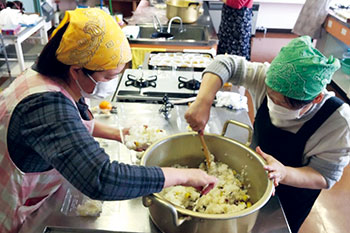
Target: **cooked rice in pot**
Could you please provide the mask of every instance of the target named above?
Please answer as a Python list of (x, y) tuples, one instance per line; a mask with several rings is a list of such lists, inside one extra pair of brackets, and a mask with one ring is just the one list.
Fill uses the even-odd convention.
[[(160, 194), (166, 199), (174, 204), (193, 211), (210, 214), (230, 214), (242, 210), (251, 206), (250, 197), (248, 193), (247, 187), (244, 183), (244, 169), (239, 173), (232, 169), (226, 164), (221, 162), (213, 162), (213, 155), (209, 171), (207, 169), (205, 162), (200, 164), (199, 168), (208, 172), (208, 174), (212, 175), (218, 178), (218, 183), (208, 194), (201, 196), (199, 191), (192, 187), (178, 186), (165, 188)], [(174, 165), (174, 167), (180, 167), (184, 168), (184, 166)]]

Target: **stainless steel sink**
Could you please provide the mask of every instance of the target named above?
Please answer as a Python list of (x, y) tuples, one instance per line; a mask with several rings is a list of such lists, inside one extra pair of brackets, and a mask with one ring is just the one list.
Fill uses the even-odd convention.
[[(179, 30), (181, 25), (172, 25), (170, 32), (171, 36), (167, 38), (162, 35), (159, 36), (159, 34), (152, 24), (146, 24), (144, 25), (139, 25), (140, 29), (138, 37), (135, 39), (128, 39), (132, 43), (139, 43), (172, 44), (187, 45), (190, 43), (194, 45), (207, 45), (209, 42), (208, 27), (204, 26), (194, 25), (184, 25), (183, 30)], [(162, 25), (164, 33), (160, 34), (166, 34), (167, 29), (167, 25)]]
[[(174, 36), (172, 40), (188, 40), (203, 41), (207, 41), (208, 39), (207, 27), (201, 26), (184, 26), (184, 30), (183, 31), (179, 30), (180, 26), (174, 24), (171, 28), (170, 33)], [(149, 26), (143, 25), (145, 26), (140, 26), (140, 31), (138, 39), (139, 38), (152, 38), (152, 34), (156, 32), (156, 31), (153, 26)], [(167, 28), (165, 24), (162, 28), (166, 31)]]

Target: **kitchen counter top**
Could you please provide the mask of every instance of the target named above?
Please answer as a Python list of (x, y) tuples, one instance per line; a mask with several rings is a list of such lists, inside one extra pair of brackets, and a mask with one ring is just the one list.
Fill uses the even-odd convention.
[(328, 12), (329, 16), (333, 17), (335, 19), (342, 24), (347, 27), (350, 27), (350, 23), (348, 23), (348, 20), (343, 17), (342, 16), (338, 14), (336, 10), (329, 10)]
[[(75, 193), (79, 197), (84, 196), (70, 185), (66, 183), (35, 212), (26, 220), (19, 233), (39, 233), (44, 232), (45, 227), (49, 226), (45, 232), (127, 232), (136, 232), (140, 233), (145, 232), (159, 233), (160, 232), (150, 220), (147, 208), (143, 207), (141, 198), (122, 201), (105, 201), (103, 204), (103, 210), (99, 217), (84, 217), (76, 216), (73, 206), (63, 205), (67, 192)], [(127, 103), (113, 103), (117, 108), (118, 114), (109, 116), (103, 115), (96, 115), (95, 118), (108, 124), (119, 126), (129, 127), (136, 124), (155, 126), (165, 129), (168, 134), (187, 131), (187, 124), (183, 117), (188, 106), (176, 106), (172, 109), (170, 119), (166, 120), (159, 112), (161, 105), (153, 104)], [(290, 232), (278, 199), (277, 197), (272, 197), (264, 207), (260, 211), (254, 228), (252, 233), (259, 233), (263, 232), (280, 233)], [(251, 125), (248, 115), (246, 111), (231, 111), (221, 108), (214, 108), (213, 106), (207, 130), (208, 132), (220, 134), (223, 125), (226, 120), (233, 119)], [(122, 144), (114, 141), (97, 139), (111, 157), (111, 160), (117, 160), (124, 163), (135, 164), (136, 160), (134, 151), (130, 151)], [(233, 126), (229, 126), (226, 135), (244, 143), (246, 142), (248, 134), (246, 130)], [(89, 231), (85, 229), (94, 229)]]

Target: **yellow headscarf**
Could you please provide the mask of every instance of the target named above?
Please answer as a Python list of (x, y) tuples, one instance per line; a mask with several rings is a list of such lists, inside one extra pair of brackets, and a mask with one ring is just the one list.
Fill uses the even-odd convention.
[(97, 8), (82, 8), (71, 11), (66, 11), (64, 18), (52, 34), (53, 37), (58, 30), (68, 23), (70, 23), (64, 33), (61, 41), (59, 47), (56, 52), (57, 59), (61, 62), (68, 65), (77, 65), (91, 70), (98, 71), (111, 69), (115, 69), (120, 64), (124, 64), (131, 60), (131, 50), (128, 42), (123, 32), (115, 20), (109, 15), (103, 11)]

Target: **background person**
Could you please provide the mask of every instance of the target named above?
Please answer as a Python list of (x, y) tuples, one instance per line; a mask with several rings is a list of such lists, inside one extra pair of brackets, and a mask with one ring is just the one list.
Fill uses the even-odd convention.
[(210, 176), (202, 170), (135, 166), (120, 163), (116, 161), (110, 161), (109, 157), (92, 136), (96, 136), (120, 141), (119, 130), (114, 128), (95, 123), (83, 97), (107, 97), (115, 90), (117, 82), (117, 74), (123, 70), (124, 66), (131, 58), (130, 48), (126, 38), (113, 18), (101, 10), (92, 8), (86, 8), (66, 12), (64, 19), (53, 33), (53, 37), (45, 47), (39, 58), (37, 66), (38, 73), (29, 71), (14, 80), (0, 95), (0, 232), (17, 232), (27, 216), (40, 207), (43, 202), (58, 189), (65, 178), (84, 194), (93, 199), (104, 200), (118, 200), (129, 199), (161, 191), (165, 187), (176, 185), (194, 186), (199, 189), (209, 185), (202, 193), (208, 192), (217, 181), (215, 177)]
[(249, 60), (250, 60), (251, 42), (252, 18), (252, 10), (253, 0), (223, 0), (224, 4), (222, 10), (221, 20), (219, 28), (218, 37), (219, 41), (218, 45), (217, 54), (229, 54), (242, 56)]
[(321, 30), (326, 18), (328, 14), (329, 6), (332, 0), (306, 0), (294, 26), (292, 32), (296, 34), (301, 36), (308, 35), (314, 39), (317, 39), (321, 37)]
[(313, 47), (310, 37), (304, 36), (292, 40), (287, 46), (283, 47), (271, 64), (265, 63), (252, 63), (241, 57), (235, 56), (217, 56), (212, 64), (204, 71), (202, 83), (196, 99), (184, 116), (194, 131), (203, 130), (209, 118), (210, 108), (216, 93), (224, 82), (231, 81), (236, 85), (243, 85), (249, 90), (253, 98), (255, 106), (258, 110), (255, 117), (254, 128), (253, 147), (257, 146), (256, 151), (268, 162), (265, 168), (269, 173), (269, 178), (273, 180), (280, 200), (292, 232), (297, 232), (310, 211), (321, 190), (331, 188), (341, 177), (345, 166), (349, 163), (350, 147), (350, 108), (332, 93), (326, 90), (326, 86), (331, 80), (332, 75), (340, 66), (339, 61), (333, 57), (327, 58)]

